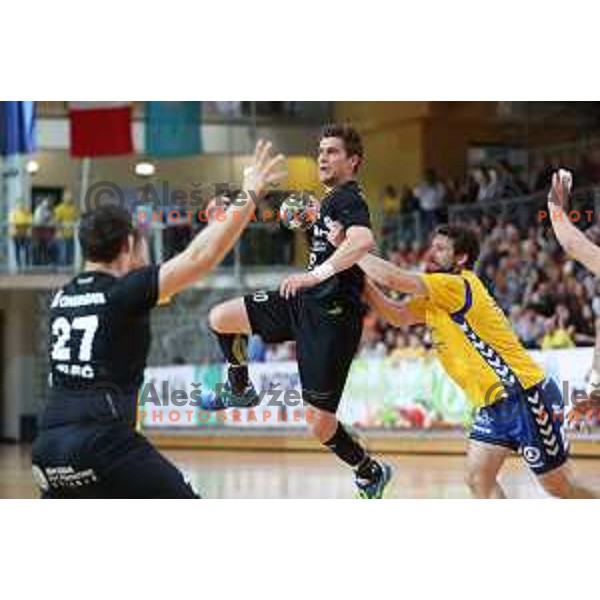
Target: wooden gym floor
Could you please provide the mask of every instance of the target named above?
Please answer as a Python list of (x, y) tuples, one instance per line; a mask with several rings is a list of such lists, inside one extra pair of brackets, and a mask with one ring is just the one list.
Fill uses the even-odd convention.
[[(206, 498), (352, 498), (354, 491), (350, 471), (326, 453), (289, 451), (285, 452), (196, 450), (164, 450), (165, 454), (181, 468), (197, 490)], [(390, 498), (468, 498), (468, 491), (463, 482), (464, 456), (386, 454), (384, 458), (393, 465), (396, 471), (389, 495)], [(29, 446), (0, 445), (0, 498), (33, 498), (38, 497), (30, 474)], [(516, 498), (545, 498), (532, 476), (523, 466), (518, 458), (511, 458), (506, 464), (501, 478), (508, 496)], [(600, 492), (600, 458), (575, 458), (574, 462), (576, 476), (584, 484)]]

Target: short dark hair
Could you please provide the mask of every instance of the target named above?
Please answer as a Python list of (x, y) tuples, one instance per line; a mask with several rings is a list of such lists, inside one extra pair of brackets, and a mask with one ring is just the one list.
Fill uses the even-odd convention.
[(455, 255), (466, 254), (467, 260), (464, 267), (469, 270), (473, 269), (480, 253), (480, 245), (478, 235), (476, 231), (470, 227), (464, 225), (452, 224), (445, 224), (437, 227), (433, 235), (441, 235), (447, 237), (452, 240)]
[(107, 205), (84, 213), (81, 218), (79, 232), (79, 239), (84, 259), (96, 262), (109, 263), (116, 259), (126, 244), (130, 235), (134, 235), (134, 229), (130, 212), (124, 208), (113, 205)]
[(359, 167), (364, 155), (363, 143), (360, 136), (354, 127), (348, 124), (336, 124), (332, 123), (324, 126), (321, 132), (321, 139), (328, 137), (333, 137), (342, 139), (348, 157), (354, 156), (358, 156), (360, 160)]

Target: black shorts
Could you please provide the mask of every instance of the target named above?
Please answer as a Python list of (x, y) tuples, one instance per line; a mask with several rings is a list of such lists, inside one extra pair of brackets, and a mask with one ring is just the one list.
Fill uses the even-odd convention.
[(128, 423), (117, 422), (104, 424), (90, 423), (70, 424), (41, 430), (32, 447), (32, 466), (34, 478), (44, 498), (173, 498), (190, 499), (198, 497), (178, 469), (157, 451), (144, 436), (134, 431)]
[(296, 341), (296, 350), (303, 397), (307, 403), (317, 408), (333, 413), (337, 411), (352, 361), (358, 348), (362, 333), (363, 307), (353, 302), (337, 298), (314, 298), (304, 292), (287, 300), (276, 291), (267, 292), (261, 291), (243, 297), (253, 333), (260, 335), (265, 343), (279, 343), (287, 341)]

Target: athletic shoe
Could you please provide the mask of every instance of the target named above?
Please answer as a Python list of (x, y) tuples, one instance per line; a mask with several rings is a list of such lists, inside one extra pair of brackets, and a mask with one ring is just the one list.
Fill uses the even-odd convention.
[(380, 472), (378, 477), (373, 481), (367, 481), (355, 477), (355, 483), (358, 489), (357, 497), (361, 499), (382, 499), (386, 487), (390, 481), (392, 476), (392, 469), (387, 463), (379, 463), (380, 467)]
[(204, 394), (202, 397), (201, 409), (207, 411), (218, 411), (230, 408), (251, 408), (260, 404), (260, 398), (253, 385), (249, 383), (241, 394), (234, 393), (229, 382), (226, 382), (222, 389), (220, 394), (214, 391)]

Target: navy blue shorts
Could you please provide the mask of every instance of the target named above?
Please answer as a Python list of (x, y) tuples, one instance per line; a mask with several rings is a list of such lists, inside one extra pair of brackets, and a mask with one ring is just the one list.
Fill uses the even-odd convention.
[(79, 423), (43, 429), (33, 444), (32, 453), (33, 476), (44, 498), (173, 498), (190, 499), (198, 497), (178, 469), (156, 450), (145, 437), (134, 431), (127, 422), (101, 423)]
[(564, 464), (568, 458), (569, 448), (564, 425), (564, 400), (556, 383), (550, 379), (546, 379), (535, 387), (513, 393), (505, 399), (480, 409), (476, 415), (469, 438), (487, 444), (503, 446), (519, 452), (532, 471), (538, 475), (544, 474)]
[(295, 340), (298, 365), (304, 401), (318, 409), (335, 414), (341, 400), (348, 375), (362, 335), (363, 306), (347, 298), (319, 298), (304, 292), (289, 299), (282, 298), (278, 291), (265, 292), (261, 291), (243, 297), (252, 332), (259, 335), (267, 343), (278, 343)]

